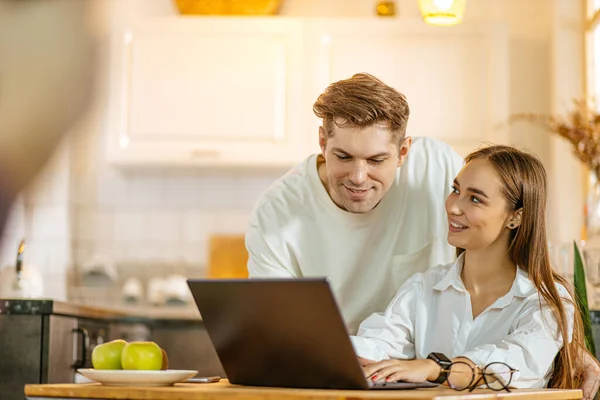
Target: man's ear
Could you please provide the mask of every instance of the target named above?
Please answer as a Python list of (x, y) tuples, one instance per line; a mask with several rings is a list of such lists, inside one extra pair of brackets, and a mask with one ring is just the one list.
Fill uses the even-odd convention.
[(325, 151), (327, 140), (326, 132), (322, 126), (319, 126), (319, 147), (320, 145), (322, 155), (325, 156)]
[(507, 228), (508, 227), (510, 229), (514, 229), (521, 225), (522, 221), (522, 216), (523, 208), (519, 209), (513, 214), (512, 218), (509, 219)]
[(410, 137), (405, 137), (399, 146), (399, 149), (398, 167), (402, 166), (405, 161), (411, 146), (412, 142), (412, 138)]

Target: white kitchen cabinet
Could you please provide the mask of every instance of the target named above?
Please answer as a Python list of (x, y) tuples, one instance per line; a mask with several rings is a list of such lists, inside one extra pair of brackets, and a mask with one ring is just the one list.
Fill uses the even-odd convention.
[(299, 21), (246, 18), (185, 18), (181, 17), (132, 23), (118, 35), (112, 47), (111, 88), (109, 97), (108, 154), (110, 162), (127, 165), (185, 165), (266, 166), (287, 164), (301, 159), (305, 154), (303, 137), (305, 122), (301, 115), (304, 89), (302, 27)]
[(501, 26), (462, 24), (452, 28), (431, 27), (419, 21), (389, 20), (373, 18), (340, 19), (179, 17), (132, 22), (116, 36), (111, 53), (108, 135), (108, 157), (110, 162), (123, 165), (169, 166), (188, 165), (258, 167), (291, 166), (318, 149), (318, 120), (312, 113), (312, 104), (330, 82), (346, 78), (357, 72), (370, 72), (407, 95), (411, 110), (408, 135), (436, 137), (448, 142), (463, 154), (485, 142), (507, 142), (498, 125), (508, 117), (509, 68), (507, 34)]
[(365, 20), (314, 21), (306, 25), (306, 30), (311, 72), (310, 96), (314, 98), (331, 82), (346, 78), (358, 72), (369, 72), (406, 95), (410, 109), (410, 114), (407, 131), (408, 136), (426, 136), (440, 139), (450, 144), (460, 153), (464, 155), (484, 142), (507, 143), (508, 131), (501, 126), (507, 120), (509, 113), (509, 76), (508, 35), (504, 26), (488, 23), (484, 25), (462, 24), (452, 27), (437, 27), (425, 24), (419, 20), (400, 21), (375, 19)]

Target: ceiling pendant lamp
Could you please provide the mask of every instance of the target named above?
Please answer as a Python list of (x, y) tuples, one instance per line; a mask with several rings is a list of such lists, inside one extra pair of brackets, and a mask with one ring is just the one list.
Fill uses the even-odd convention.
[(455, 25), (461, 22), (463, 18), (465, 6), (467, 0), (418, 0), (420, 10), (424, 20), (427, 24), (448, 26), (449, 25)]

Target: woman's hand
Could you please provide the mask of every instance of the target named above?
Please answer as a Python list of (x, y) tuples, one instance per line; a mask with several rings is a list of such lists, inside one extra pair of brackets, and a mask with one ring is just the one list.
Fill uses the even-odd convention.
[(426, 359), (420, 360), (387, 360), (369, 364), (363, 367), (365, 376), (375, 382), (380, 381), (398, 381), (400, 380), (410, 382), (423, 382), (427, 380), (434, 380), (438, 378), (440, 371), (440, 366), (432, 360)]
[(359, 357), (358, 358), (359, 362), (362, 367), (364, 367), (370, 364), (373, 364), (377, 362), (375, 361)]
[(581, 388), (583, 392), (583, 399), (590, 400), (594, 398), (597, 394), (600, 383), (600, 369), (597, 362), (593, 359), (591, 355), (586, 352), (583, 356), (578, 366), (580, 371), (579, 372), (583, 374), (583, 383)]

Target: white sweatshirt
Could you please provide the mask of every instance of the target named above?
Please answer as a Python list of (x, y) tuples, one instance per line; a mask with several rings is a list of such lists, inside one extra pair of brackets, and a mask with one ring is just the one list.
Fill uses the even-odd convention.
[(447, 244), (447, 219), (444, 203), (451, 190), (451, 185), (463, 164), (463, 160), (446, 144), (430, 138), (415, 138), (404, 165), (397, 169), (396, 180), (377, 207), (365, 214), (355, 214), (340, 209), (332, 200), (320, 180), (317, 169), (317, 155), (312, 155), (270, 186), (261, 197), (253, 210), (246, 235), (246, 244), (249, 254), (248, 268), (250, 277), (328, 277), (346, 323), (351, 333), (355, 332), (360, 322), (373, 312), (385, 309), (401, 285), (414, 274), (440, 264), (446, 264), (454, 260), (454, 249)]

